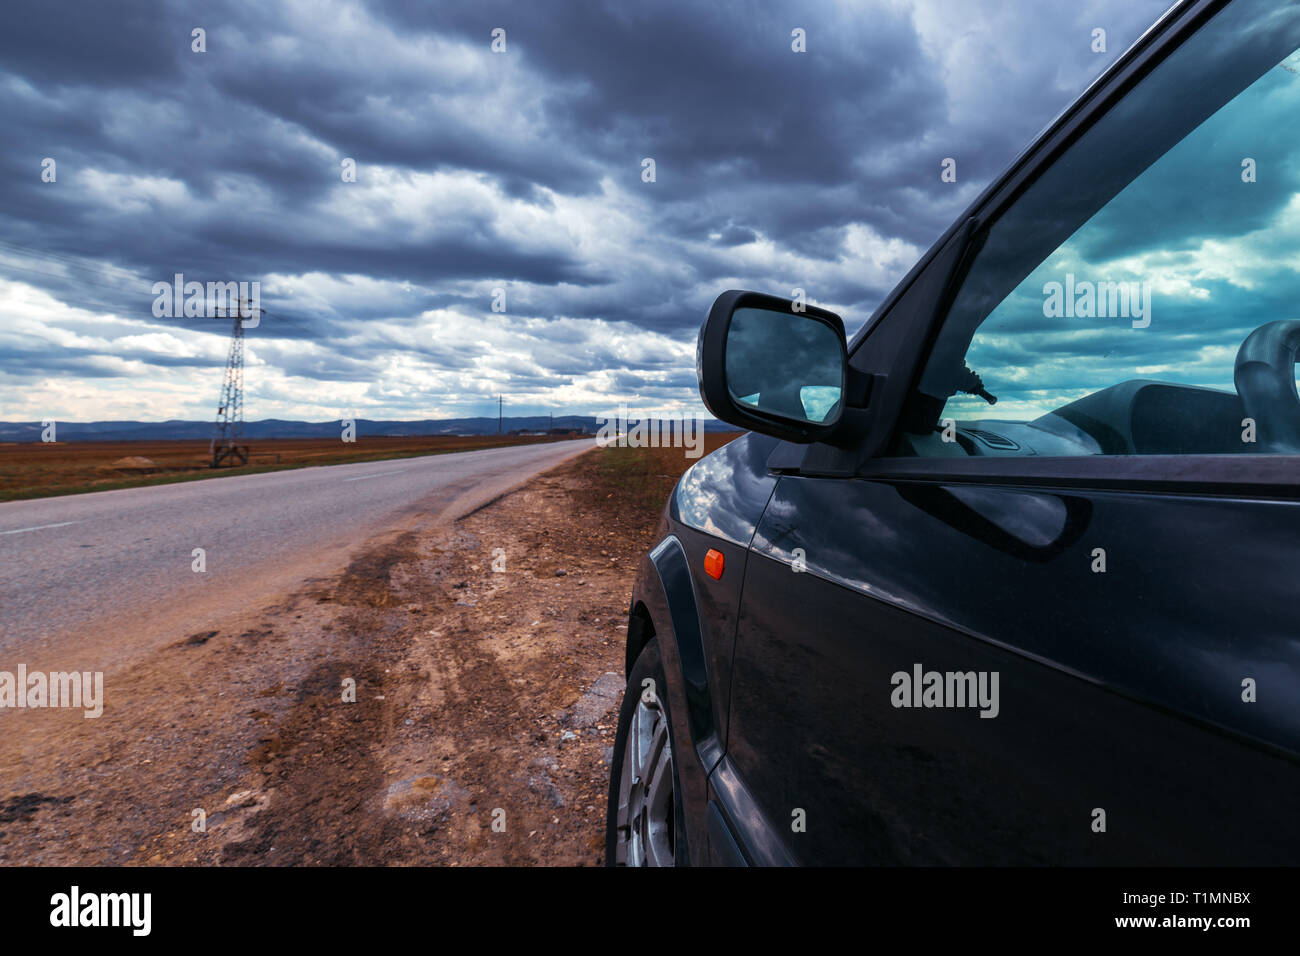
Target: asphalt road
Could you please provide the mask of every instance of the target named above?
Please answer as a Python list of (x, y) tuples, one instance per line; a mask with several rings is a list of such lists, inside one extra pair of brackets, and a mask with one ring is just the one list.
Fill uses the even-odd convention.
[[(70, 660), (73, 667), (112, 664), (104, 649), (147, 650), (157, 639), (271, 597), (317, 573), (326, 573), (345, 564), (349, 553), (367, 539), (414, 519), (435, 520), (458, 517), (541, 471), (593, 446), (589, 439), (383, 461), (308, 468), (59, 497), (0, 503), (0, 661)], [(205, 571), (193, 570), (195, 548), (204, 549)]]

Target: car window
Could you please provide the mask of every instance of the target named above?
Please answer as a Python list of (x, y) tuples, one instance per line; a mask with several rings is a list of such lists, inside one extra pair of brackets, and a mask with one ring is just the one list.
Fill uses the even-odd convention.
[(1239, 0), (1206, 24), (1079, 139), (992, 225), (956, 295), (907, 408), (894, 453), (907, 456), (1300, 453), (1300, 404), (1295, 385), (1295, 348), (1300, 342), (1300, 122), (1300, 12), (1271, 3)]

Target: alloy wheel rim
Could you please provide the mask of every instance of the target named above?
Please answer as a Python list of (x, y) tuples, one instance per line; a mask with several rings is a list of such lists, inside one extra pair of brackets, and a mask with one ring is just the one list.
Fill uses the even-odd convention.
[(625, 741), (619, 793), (617, 863), (630, 866), (672, 866), (675, 860), (675, 800), (671, 743), (666, 716), (657, 697), (647, 692), (640, 697), (633, 712)]

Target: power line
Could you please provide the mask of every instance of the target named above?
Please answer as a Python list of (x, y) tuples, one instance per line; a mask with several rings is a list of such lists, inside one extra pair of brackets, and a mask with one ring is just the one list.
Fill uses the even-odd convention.
[(141, 295), (140, 291), (127, 289), (81, 278), (53, 273), (46, 272), (28, 267), (15, 265), (8, 263), (0, 262), (0, 268), (11, 269), (63, 280), (83, 285), (89, 285), (128, 295)]
[(94, 265), (87, 264), (87, 257), (47, 250), (33, 249), (5, 239), (0, 239), (0, 249), (8, 249), (17, 254), (31, 258), (44, 259), (77, 268), (118, 273), (120, 277), (132, 280), (138, 280), (138, 274), (117, 266), (96, 261)]
[[(92, 303), (86, 299), (67, 295), (61, 292), (34, 285), (32, 287), (48, 295), (62, 305), (87, 311), (124, 313), (128, 316), (132, 309), (121, 309), (111, 305), (106, 307), (104, 303)], [(31, 269), (0, 262), (0, 269), (11, 268), (51, 277), (64, 279), (84, 285), (91, 285), (127, 295), (138, 295), (137, 292), (106, 285)], [(287, 314), (262, 309), (261, 313), (265, 316), (280, 318), (288, 318)], [(169, 318), (185, 318), (185, 316), (173, 316)], [(158, 319), (150, 313), (149, 318)]]
[[(141, 283), (148, 283), (151, 297), (153, 282), (159, 280), (150, 280), (116, 266), (100, 264), (89, 264), (71, 255), (45, 250), (30, 249), (8, 240), (0, 239), (0, 254), (6, 249), (13, 250), (10, 254), (36, 259), (46, 259), (52, 263), (93, 273), (106, 272), (115, 273), (124, 280)], [(126, 288), (71, 275), (50, 272), (0, 261), (0, 269), (11, 269), (66, 281), (70, 283), (93, 286), (126, 295), (136, 296), (141, 294), (140, 289)], [(64, 297), (48, 290), (41, 290), (62, 301), (66, 301)], [(275, 314), (263, 309), (266, 315)]]
[[(110, 273), (110, 277), (115, 277), (131, 283), (147, 283), (151, 288), (153, 283), (160, 280), (143, 277), (139, 271), (130, 271), (114, 265), (74, 255), (47, 250), (40, 250), (29, 248), (5, 239), (0, 239), (0, 253), (10, 250), (11, 254), (27, 258), (47, 260), (53, 264), (97, 274)], [(29, 267), (0, 263), (4, 268), (13, 268), (53, 277), (127, 291), (118, 287), (105, 286), (101, 283), (96, 283), (73, 276), (43, 272)], [(165, 281), (169, 281), (174, 273), (169, 272)]]

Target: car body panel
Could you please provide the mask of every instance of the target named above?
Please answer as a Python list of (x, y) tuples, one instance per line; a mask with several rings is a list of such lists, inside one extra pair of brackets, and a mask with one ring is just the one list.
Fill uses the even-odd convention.
[[(641, 646), (652, 637), (658, 639), (669, 686), (667, 692), (676, 746), (679, 780), (687, 801), (686, 821), (688, 845), (693, 862), (707, 862), (708, 842), (705, 815), (707, 775), (720, 759), (726, 728), (729, 682), (736, 621), (750, 540), (777, 480), (764, 464), (776, 439), (748, 433), (706, 456), (689, 468), (670, 497), (656, 535), (658, 544), (641, 560), (629, 618), (628, 673)], [(724, 554), (724, 573), (718, 581), (700, 573), (706, 552), (715, 548)]]
[[(765, 465), (777, 439), (750, 433), (725, 445), (694, 464), (682, 477), (668, 502), (665, 527), (679, 542), (694, 580), (706, 662), (714, 695), (714, 719), (719, 741), (726, 741), (727, 705), (736, 623), (751, 539), (778, 479)], [(708, 550), (721, 551), (725, 570), (717, 581), (701, 573)]]
[[(1300, 787), (1300, 711), (1291, 691), (1300, 683), (1300, 646), (1292, 627), (1295, 541), (1300, 540), (1300, 504), (1135, 494), (1053, 495), (1037, 490), (981, 488), (972, 508), (939, 485), (784, 477), (759, 525), (749, 566), (734, 665), (727, 763), (765, 820), (756, 830), (781, 833), (790, 857), (808, 863), (1081, 864), (1280, 864), (1300, 858), (1300, 820), (1286, 805)], [(894, 706), (891, 675), (925, 671), (998, 673), (998, 713), (986, 720), (973, 708)], [(807, 832), (792, 833), (788, 822), (796, 808), (807, 813)], [(1108, 831), (1093, 832), (1092, 813), (1105, 809)], [(792, 570), (794, 548), (804, 551), (807, 572)], [(1243, 700), (1245, 678), (1256, 681), (1258, 700)], [(1106, 571), (1094, 571), (1096, 546), (1106, 548)], [(1223, 527), (1234, 528), (1234, 548), (1221, 547)], [(730, 818), (753, 816), (753, 807), (729, 810)]]

